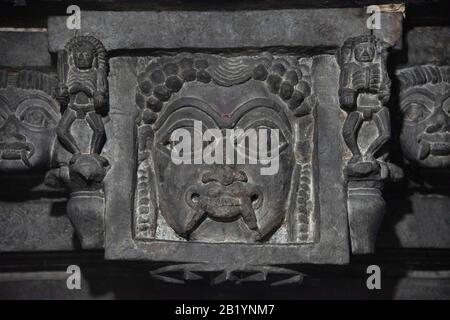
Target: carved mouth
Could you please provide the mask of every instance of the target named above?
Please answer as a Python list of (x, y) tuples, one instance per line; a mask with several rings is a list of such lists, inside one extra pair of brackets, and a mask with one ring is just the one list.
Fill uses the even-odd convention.
[(189, 224), (189, 229), (193, 230), (194, 226), (198, 226), (203, 216), (207, 216), (216, 221), (227, 222), (235, 221), (242, 217), (249, 229), (258, 232), (257, 221), (255, 211), (263, 204), (263, 195), (257, 188), (249, 186), (240, 182), (224, 187), (213, 182), (202, 186), (189, 188), (185, 195), (187, 204), (196, 212), (193, 219)]
[(221, 197), (217, 198), (205, 198), (205, 199), (209, 206), (216, 207), (238, 207), (240, 206), (240, 202), (238, 198), (230, 197)]
[(361, 55), (360, 59), (363, 61), (367, 61), (371, 58), (370, 57), (368, 54), (365, 54)]
[(433, 143), (431, 144), (430, 153), (434, 155), (438, 155), (443, 156), (450, 155), (450, 142), (442, 142), (440, 143)]
[(22, 160), (28, 167), (32, 167), (29, 161), (30, 157), (34, 154), (34, 148), (32, 144), (24, 142), (14, 142), (12, 143), (0, 142), (0, 159), (7, 160)]
[(232, 197), (226, 197), (212, 198), (204, 197), (201, 201), (203, 202), (205, 210), (207, 215), (213, 219), (220, 221), (233, 221), (237, 219), (240, 215), (242, 210), (241, 203), (240, 199)]
[(77, 62), (77, 67), (80, 69), (89, 69), (91, 66), (91, 64), (89, 60), (82, 59), (78, 59)]
[(419, 139), (419, 152), (418, 150), (420, 160), (424, 159), (431, 155), (436, 156), (446, 156), (450, 155), (450, 133), (437, 133), (436, 134), (424, 136)]
[(230, 188), (222, 188), (218, 191), (215, 187), (213, 192), (210, 190), (214, 188), (206, 188), (200, 192), (193, 190), (186, 193), (186, 200), (190, 207), (197, 207), (201, 204), (203, 207), (214, 208), (240, 208), (242, 205), (243, 199), (248, 199), (251, 203), (253, 208), (256, 209), (262, 205), (263, 199), (262, 193), (258, 190), (254, 190), (250, 192), (240, 192), (238, 193), (233, 190), (227, 190)]

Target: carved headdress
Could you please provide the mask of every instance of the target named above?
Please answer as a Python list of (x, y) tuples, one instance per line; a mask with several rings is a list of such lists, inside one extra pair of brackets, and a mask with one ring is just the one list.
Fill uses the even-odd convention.
[(93, 50), (95, 55), (95, 59), (96, 67), (105, 71), (106, 72), (108, 71), (107, 54), (106, 50), (101, 42), (92, 36), (77, 36), (73, 38), (66, 44), (65, 49), (67, 52), (71, 52), (75, 49), (84, 46), (90, 46)]
[(436, 84), (442, 82), (446, 82), (450, 83), (450, 66), (423, 65), (403, 69), (397, 72), (397, 77), (399, 81), (400, 85), (400, 90), (404, 90), (410, 87), (424, 85), (428, 83)]
[(271, 93), (278, 95), (297, 116), (301, 116), (310, 112), (310, 105), (305, 101), (312, 97), (309, 79), (309, 68), (305, 65), (298, 65), (298, 62), (285, 59), (276, 58), (269, 54), (260, 59), (224, 58), (218, 58), (212, 59), (200, 54), (181, 55), (177, 58), (170, 57), (170, 61), (160, 58), (150, 63), (138, 76), (138, 90), (136, 96), (136, 103), (142, 111), (142, 122), (150, 124), (155, 121), (165, 102), (169, 100), (173, 93), (177, 92), (183, 87), (184, 83), (195, 81), (206, 83), (212, 82), (217, 85), (226, 87), (239, 84), (252, 79), (266, 83)]

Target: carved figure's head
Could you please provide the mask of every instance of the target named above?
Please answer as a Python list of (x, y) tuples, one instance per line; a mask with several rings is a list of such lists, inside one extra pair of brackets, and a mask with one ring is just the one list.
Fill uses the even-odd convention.
[(362, 42), (355, 45), (354, 52), (355, 59), (360, 62), (370, 62), (373, 60), (375, 53), (375, 46), (373, 42), (369, 41), (365, 42)]
[(93, 45), (88, 41), (80, 41), (74, 48), (73, 52), (73, 56), (76, 67), (83, 70), (84, 69), (88, 69), (92, 68), (95, 55), (95, 49)]
[(377, 52), (377, 46), (378, 48), (378, 52), (381, 52), (381, 46), (383, 46), (382, 42), (378, 40), (374, 35), (364, 35), (356, 37), (350, 38), (346, 40), (340, 50), (339, 55), (339, 61), (340, 65), (353, 61), (365, 63), (372, 62), (375, 60)]
[(426, 65), (405, 69), (398, 71), (398, 78), (400, 82), (400, 111), (402, 118), (402, 126), (400, 134), (400, 143), (404, 158), (408, 161), (421, 167), (436, 168), (450, 168), (450, 67), (446, 66), (441, 67), (430, 65)]
[[(169, 58), (150, 64), (138, 78), (140, 87), (136, 102), (143, 108), (142, 119), (144, 126), (151, 126), (153, 139), (151, 149), (161, 212), (166, 222), (179, 236), (193, 240), (252, 242), (264, 239), (271, 235), (282, 223), (289, 209), (292, 175), (300, 169), (296, 157), (296, 135), (300, 129), (296, 115), (311, 107), (304, 99), (310, 95), (310, 88), (301, 71), (305, 66), (295, 68), (290, 62), (283, 60), (244, 58), (222, 58), (214, 56), (196, 55), (178, 59)], [(261, 169), (269, 166), (258, 161), (259, 149), (255, 152), (247, 152), (258, 142), (246, 140), (242, 145), (242, 163), (237, 162), (237, 153), (233, 153), (234, 161), (229, 161), (231, 154), (227, 150), (227, 132), (233, 129), (244, 132), (264, 130), (273, 138), (272, 132), (278, 132), (278, 142), (268, 146), (270, 156), (278, 155), (278, 170), (271, 175), (261, 174)], [(183, 157), (189, 158), (190, 164), (174, 162), (172, 155), (176, 146), (171, 138), (174, 131), (181, 129), (191, 134), (193, 144), (183, 150)], [(209, 150), (216, 161), (210, 162), (204, 159)], [(207, 131), (214, 133), (207, 139), (202, 135)]]
[(52, 167), (52, 156), (56, 135), (56, 127), (60, 117), (58, 105), (50, 95), (50, 91), (55, 79), (43, 73), (32, 71), (23, 71), (18, 74), (18, 83), (0, 90), (0, 171), (24, 171), (34, 169), (43, 169)]
[(73, 59), (73, 63), (78, 69), (83, 70), (87, 70), (93, 67), (97, 67), (106, 70), (107, 66), (106, 59), (106, 51), (104, 47), (100, 41), (95, 38), (91, 36), (77, 36), (73, 38), (66, 44), (65, 49), (71, 54)]

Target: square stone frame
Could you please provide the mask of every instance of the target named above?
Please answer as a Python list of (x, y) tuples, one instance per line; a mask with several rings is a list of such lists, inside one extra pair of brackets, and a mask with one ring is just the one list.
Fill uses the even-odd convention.
[(138, 111), (135, 101), (137, 78), (136, 70), (137, 58), (124, 56), (111, 58), (109, 79), (110, 95), (110, 122), (107, 128), (108, 143), (105, 147), (105, 152), (112, 165), (105, 181), (106, 205), (105, 224), (105, 258), (115, 260), (163, 261), (197, 263), (263, 265), (304, 264), (345, 264), (349, 262), (350, 251), (347, 216), (345, 183), (343, 172), (344, 144), (341, 137), (343, 114), (339, 107), (338, 98), (339, 68), (333, 54), (313, 56), (311, 72), (313, 93), (317, 96), (316, 117), (315, 165), (318, 189), (319, 219), (318, 241), (310, 244), (278, 244), (210, 243), (157, 240), (137, 240), (133, 238), (134, 187), (137, 165), (137, 138), (136, 118)]

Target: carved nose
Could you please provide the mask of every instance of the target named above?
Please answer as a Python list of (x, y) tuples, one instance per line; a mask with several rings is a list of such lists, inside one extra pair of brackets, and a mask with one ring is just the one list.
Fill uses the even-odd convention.
[(240, 170), (236, 170), (229, 166), (218, 166), (213, 169), (207, 171), (203, 173), (201, 178), (202, 182), (206, 184), (206, 183), (215, 181), (225, 186), (229, 185), (235, 182), (247, 182), (248, 180), (247, 176), (244, 172)]
[(18, 133), (17, 119), (12, 116), (8, 118), (8, 119), (1, 130), (0, 131), (0, 141), (13, 140), (20, 142), (23, 142), (27, 139), (22, 134)]

